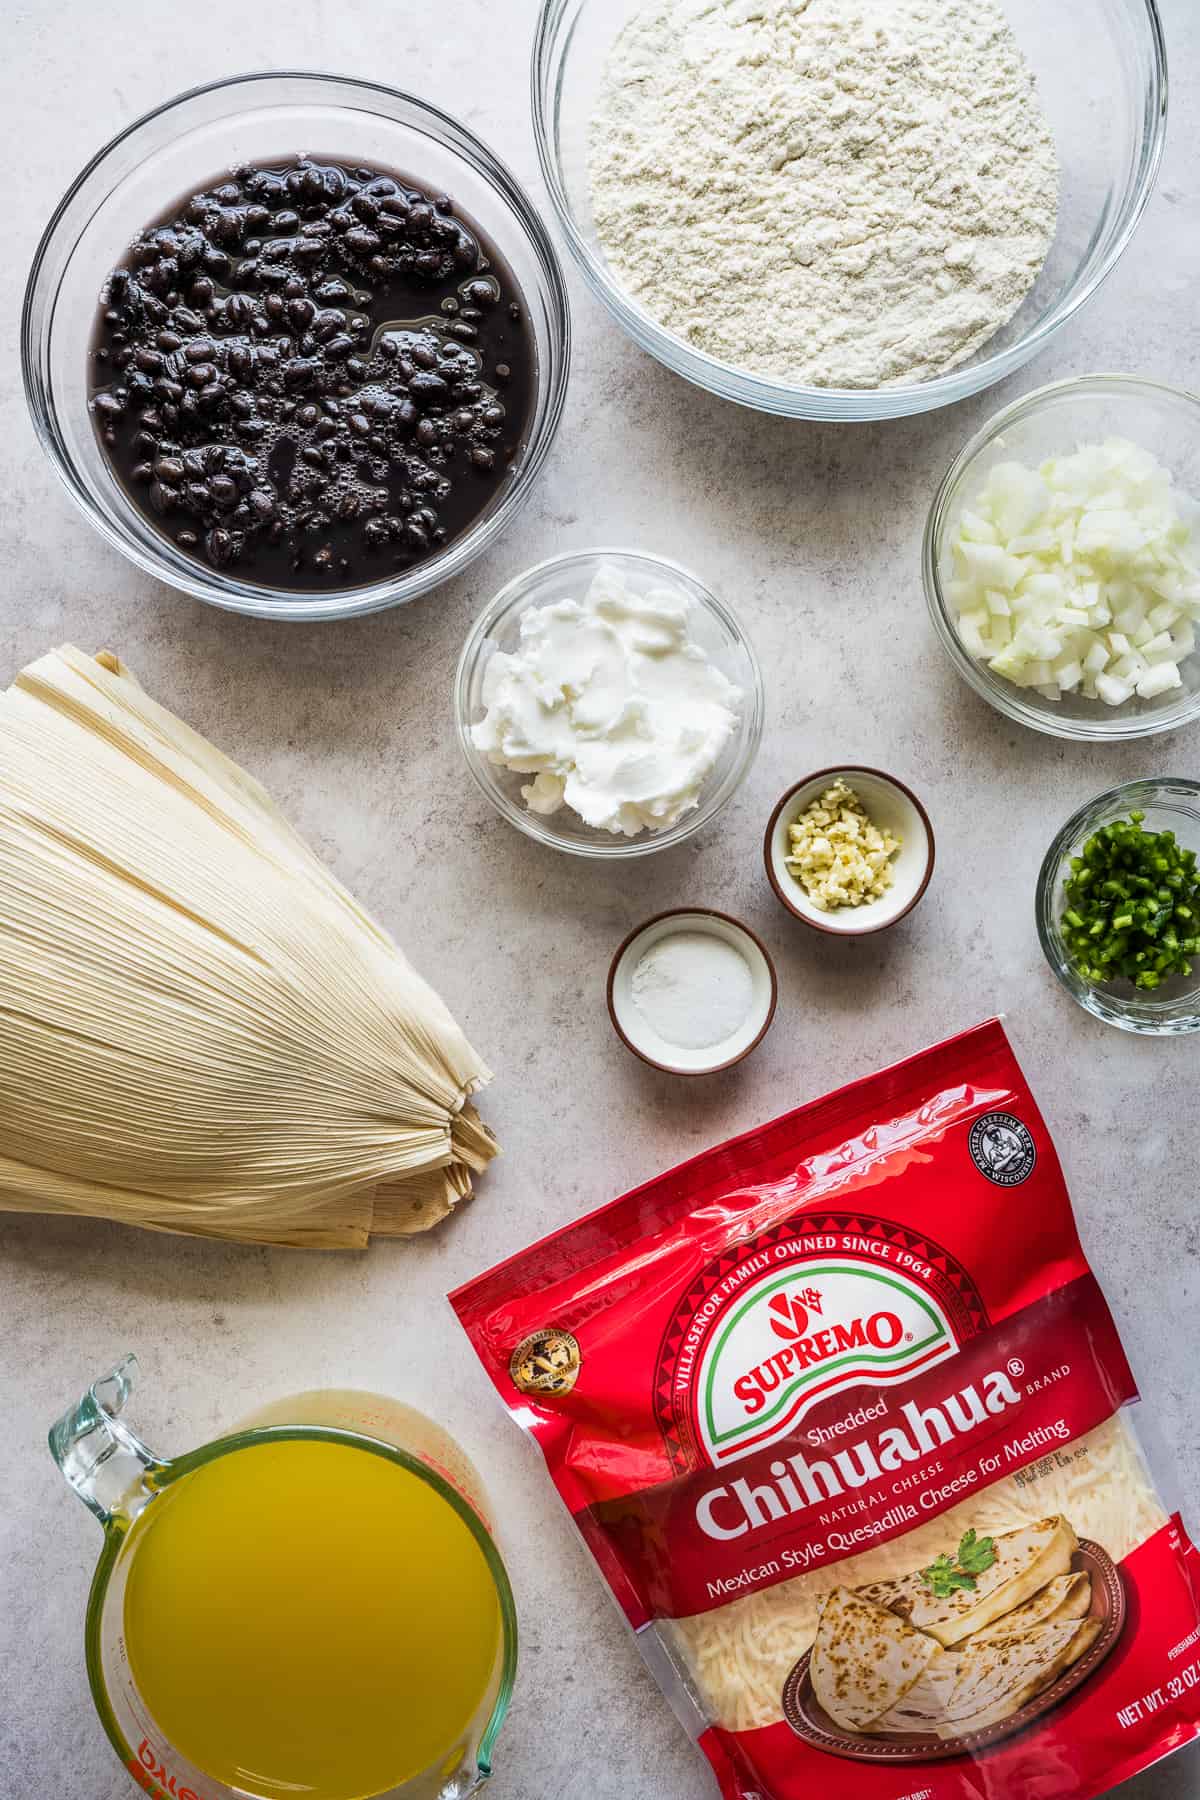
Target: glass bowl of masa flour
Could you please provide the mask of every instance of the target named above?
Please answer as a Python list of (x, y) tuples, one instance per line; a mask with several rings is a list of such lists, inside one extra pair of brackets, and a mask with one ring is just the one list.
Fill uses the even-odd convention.
[(1030, 360), (1102, 284), (1127, 246), (1155, 183), (1166, 130), (1166, 71), (1163, 35), (1155, 0), (1150, 0), (842, 0), (543, 0), (533, 53), (534, 121), (543, 173), (569, 245), (589, 284), (637, 344), (691, 382), (743, 405), (784, 416), (853, 422), (932, 411), (988, 387)]

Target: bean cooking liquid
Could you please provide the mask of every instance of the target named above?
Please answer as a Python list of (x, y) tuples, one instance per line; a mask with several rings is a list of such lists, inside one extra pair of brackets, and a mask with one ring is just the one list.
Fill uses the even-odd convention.
[(101, 320), (90, 354), (91, 409), (105, 455), (134, 504), (187, 554), (261, 584), (304, 593), (371, 583), (401, 573), (443, 550), (487, 511), (507, 481), (524, 440), (535, 390), (535, 349), (522, 296), (508, 264), (445, 195), (423, 191), (406, 177), (303, 158), (282, 166), (249, 166), (193, 196), (140, 236), (106, 283)]

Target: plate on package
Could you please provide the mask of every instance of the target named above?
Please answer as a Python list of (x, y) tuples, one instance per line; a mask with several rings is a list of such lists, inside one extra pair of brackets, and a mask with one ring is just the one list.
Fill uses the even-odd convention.
[(1085, 1619), (1100, 1620), (1101, 1630), (1083, 1656), (1025, 1706), (985, 1729), (945, 1739), (933, 1732), (873, 1735), (846, 1731), (836, 1724), (818, 1703), (809, 1674), (810, 1651), (791, 1670), (783, 1691), (784, 1715), (795, 1734), (824, 1752), (863, 1762), (902, 1764), (940, 1761), (963, 1755), (974, 1755), (1025, 1729), (1066, 1700), (1092, 1676), (1116, 1646), (1125, 1621), (1126, 1601), (1120, 1570), (1105, 1550), (1094, 1541), (1081, 1538), (1071, 1564), (1071, 1572), (1085, 1572), (1091, 1577), (1091, 1603)]

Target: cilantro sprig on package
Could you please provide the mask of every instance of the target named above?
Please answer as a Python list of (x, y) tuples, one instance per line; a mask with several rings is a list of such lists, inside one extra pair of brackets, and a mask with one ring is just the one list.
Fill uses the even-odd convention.
[(943, 1552), (931, 1565), (921, 1571), (923, 1580), (937, 1598), (946, 1598), (957, 1590), (974, 1591), (978, 1576), (993, 1566), (997, 1559), (992, 1537), (978, 1538), (973, 1527), (962, 1535), (955, 1558)]

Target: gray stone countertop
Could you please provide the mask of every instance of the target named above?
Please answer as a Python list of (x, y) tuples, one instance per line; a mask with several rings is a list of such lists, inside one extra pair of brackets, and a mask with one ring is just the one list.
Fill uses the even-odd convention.
[[(963, 440), (998, 403), (1056, 377), (1098, 369), (1138, 371), (1195, 386), (1200, 342), (1200, 179), (1194, 149), (1200, 106), (1200, 19), (1191, 0), (1162, 0), (1172, 55), (1174, 131), (1161, 181), (1132, 250), (1100, 296), (1039, 360), (997, 391), (938, 414), (879, 427), (821, 428), (759, 418), (694, 391), (634, 349), (570, 272), (578, 348), (564, 427), (533, 500), (515, 528), (463, 579), (411, 607), (342, 626), (273, 627), (209, 610), (138, 575), (76, 515), (35, 444), (20, 391), (16, 331), (24, 274), (49, 210), (86, 158), (123, 123), (185, 86), (250, 67), (334, 67), (426, 93), (491, 141), (543, 204), (526, 105), (533, 0), (409, 0), (405, 6), (207, 0), (201, 8), (6, 0), (0, 73), (0, 166), (7, 169), (0, 453), (0, 679), (60, 641), (119, 650), (151, 692), (262, 778), (298, 827), (434, 981), (498, 1075), (484, 1108), (506, 1151), (469, 1207), (428, 1240), (349, 1256), (249, 1250), (38, 1217), (0, 1219), (0, 1796), (123, 1800), (130, 1791), (89, 1703), (80, 1634), (99, 1532), (63, 1487), (45, 1451), (45, 1428), (91, 1379), (133, 1347), (144, 1365), (134, 1422), (166, 1454), (195, 1445), (263, 1400), (318, 1385), (377, 1387), (434, 1411), (474, 1454), (490, 1482), (524, 1622), (523, 1668), (494, 1783), (495, 1800), (698, 1800), (716, 1788), (648, 1677), (530, 1447), (502, 1414), (442, 1296), (473, 1273), (696, 1150), (1000, 1010), (1060, 1148), (1089, 1249), (1190, 1498), (1200, 1471), (1196, 1374), (1200, 1319), (1196, 1162), (1197, 1041), (1143, 1042), (1094, 1023), (1055, 988), (1032, 929), (1033, 880), (1051, 831), (1088, 795), (1136, 773), (1197, 773), (1197, 732), (1110, 750), (1067, 745), (1010, 727), (965, 689), (929, 636), (919, 578), (920, 539), (935, 481)], [(544, 554), (599, 542), (651, 548), (694, 565), (742, 614), (768, 673), (768, 725), (755, 770), (721, 824), (686, 849), (615, 871), (539, 850), (497, 819), (468, 784), (451, 731), (449, 679), (470, 620), (501, 583)], [(772, 801), (799, 775), (837, 758), (886, 766), (918, 787), (937, 823), (940, 862), (932, 891), (908, 923), (879, 940), (836, 948), (790, 924), (763, 879), (759, 838)], [(778, 962), (782, 997), (773, 1033), (736, 1072), (688, 1085), (641, 1067), (615, 1041), (604, 1008), (604, 977), (613, 947), (638, 918), (688, 900), (735, 912), (761, 933)], [(1129, 1800), (1184, 1800), (1200, 1786), (1200, 1751), (1191, 1751), (1132, 1783)]]

